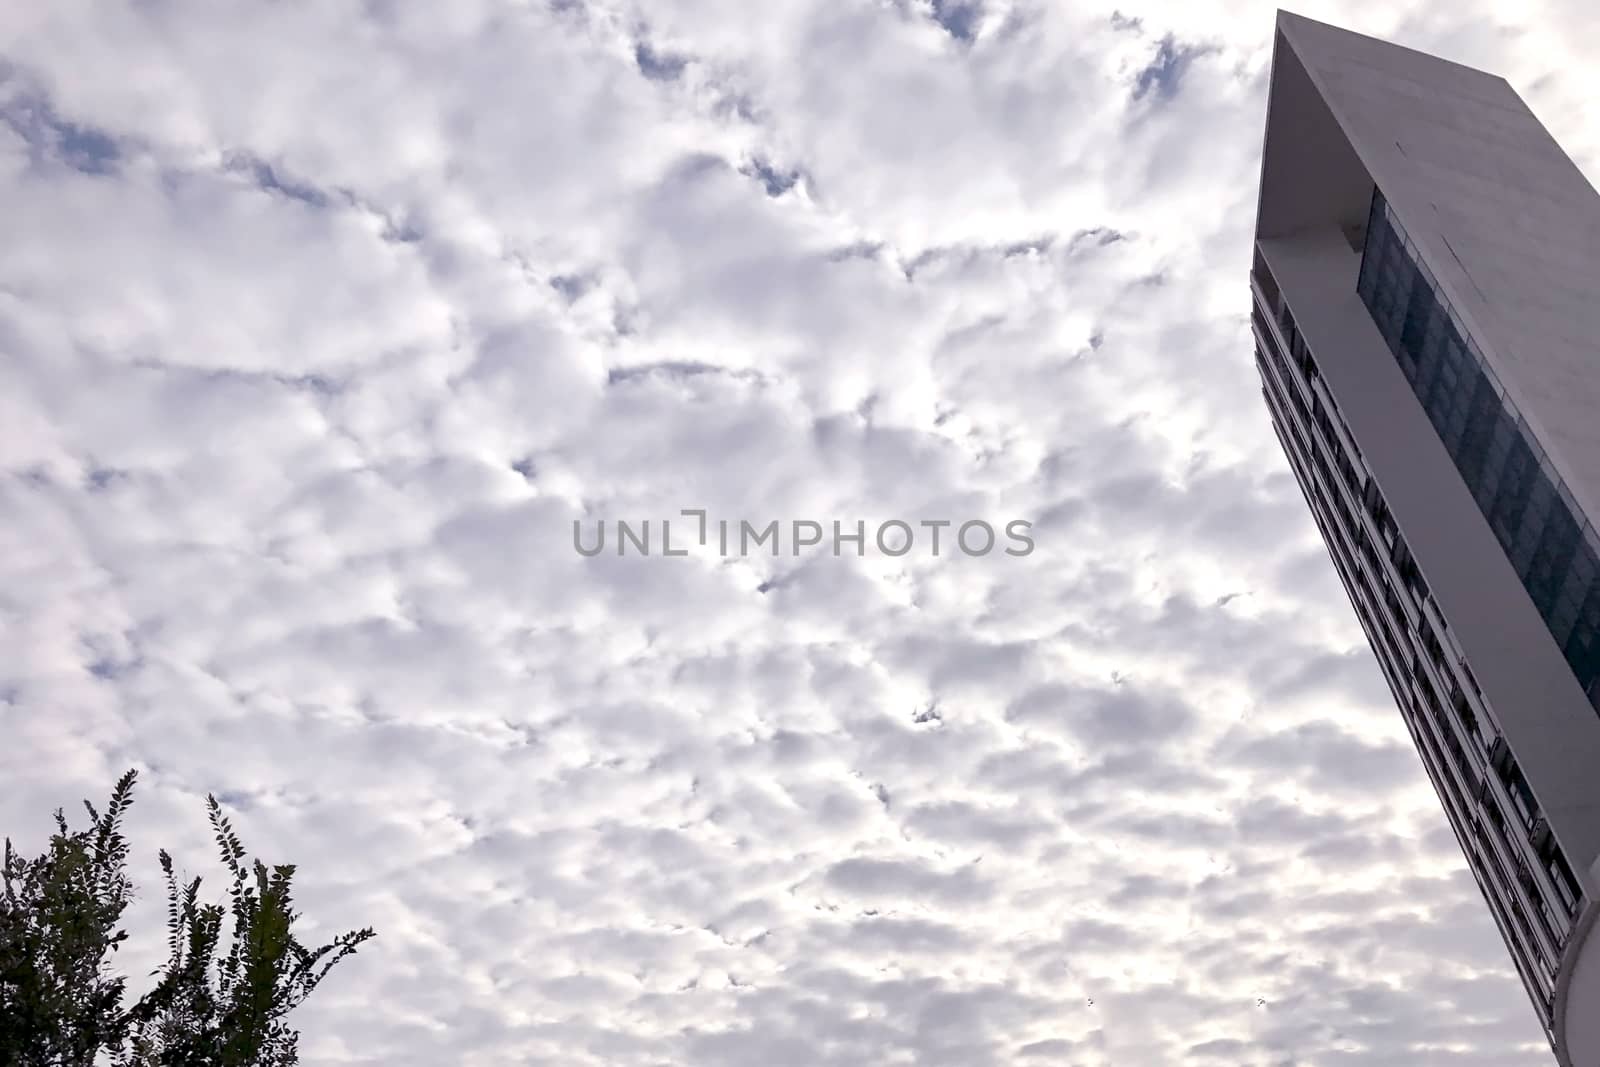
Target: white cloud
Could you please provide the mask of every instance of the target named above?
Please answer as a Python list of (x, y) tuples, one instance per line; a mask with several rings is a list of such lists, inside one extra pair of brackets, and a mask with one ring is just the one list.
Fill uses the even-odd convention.
[[(201, 794), (223, 793), (249, 846), (302, 867), (304, 911), (322, 932), (371, 922), (381, 934), (303, 1010), (305, 1059), (313, 1063), (789, 1064), (1544, 1063), (1543, 1041), (1272, 440), (1250, 368), (1244, 288), (1272, 11), (1257, 0), (1174, 4), (626, 2), (274, 5), (149, 2), (10, 5), (0, 16), (0, 539), (0, 816), (14, 838), (36, 841), (51, 808), (102, 792), (124, 766), (144, 771), (132, 827), (144, 886), (159, 843), (208, 871)], [(1038, 550), (1023, 558), (908, 555), (720, 558), (579, 558), (571, 521), (679, 520), (683, 507), (731, 520), (1032, 519)], [(1550, 1), (1529, 10), (1315, 3), (1306, 12), (1504, 71), (1592, 174), (1600, 148), (1582, 118), (1596, 87), (1576, 51), (1594, 17), (1584, 4)]]

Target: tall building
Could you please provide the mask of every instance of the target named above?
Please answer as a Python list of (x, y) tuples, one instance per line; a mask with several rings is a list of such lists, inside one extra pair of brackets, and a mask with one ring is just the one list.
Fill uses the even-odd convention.
[(1503, 78), (1283, 12), (1277, 18), (1251, 283), (1257, 364), (1273, 425), (1468, 862), (1561, 1064), (1600, 1067), (1600, 696), (1600, 298), (1600, 196)]

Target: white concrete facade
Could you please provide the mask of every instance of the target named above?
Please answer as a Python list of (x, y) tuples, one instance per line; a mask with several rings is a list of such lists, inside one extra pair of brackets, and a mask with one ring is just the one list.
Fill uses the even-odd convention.
[(1562, 1065), (1600, 1067), (1600, 710), (1511, 558), (1414, 387), (1358, 286), (1374, 218), (1407, 238), (1405, 255), (1424, 272), (1507, 409), (1518, 415), (1575, 522), (1600, 512), (1600, 197), (1504, 80), (1464, 66), (1280, 12), (1274, 54), (1252, 283), (1258, 364), (1274, 425), (1465, 854)]

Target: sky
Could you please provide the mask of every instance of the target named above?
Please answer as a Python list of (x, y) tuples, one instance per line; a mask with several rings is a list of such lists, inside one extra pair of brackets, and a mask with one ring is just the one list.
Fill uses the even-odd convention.
[[(140, 976), (160, 958), (159, 846), (222, 894), (202, 799), (217, 793), (253, 853), (297, 865), (306, 939), (372, 924), (379, 933), (296, 1013), (305, 1064), (854, 1067), (1541, 1065), (1551, 1056), (1271, 432), (1252, 364), (1247, 276), (1274, 8), (1245, 0), (1091, 3), (1032, 0), (454, 0), (450, 4), (27, 0), (0, 9), (0, 830), (37, 851), (54, 808), (104, 796), (123, 769), (138, 767), (129, 969)], [(1591, 178), (1600, 173), (1600, 79), (1582, 60), (1600, 25), (1588, 0), (1307, 2), (1300, 12), (1505, 74)], [(687, 508), (730, 523), (866, 522), (867, 549), (729, 552), (691, 538)], [(579, 554), (572, 533), (619, 521), (670, 521), (686, 556)], [(1027, 555), (951, 550), (955, 526), (1031, 522)], [(898, 557), (871, 545), (872, 529), (903, 519), (920, 540)], [(951, 521), (940, 555), (925, 549), (921, 520)]]

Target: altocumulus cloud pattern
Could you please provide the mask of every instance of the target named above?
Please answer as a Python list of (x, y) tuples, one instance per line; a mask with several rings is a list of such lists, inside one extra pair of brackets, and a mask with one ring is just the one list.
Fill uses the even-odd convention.
[[(18, 838), (43, 835), (49, 813), (139, 765), (145, 790), (129, 831), (203, 870), (210, 844), (189, 814), (216, 789), (260, 852), (301, 862), (308, 937), (370, 922), (383, 933), (300, 1017), (307, 1063), (618, 1065), (1541, 1065), (1549, 1054), (1262, 415), (1250, 361), (1246, 282), (1273, 10), (1258, 2), (1047, 3), (1043, 0), (708, 0), (313, 4), (61, 0), (0, 5), (0, 818)], [(1599, 85), (1580, 52), (1600, 28), (1588, 1), (1401, 3), (1306, 3), (1303, 13), (1505, 73), (1591, 176), (1600, 168)], [(684, 507), (735, 517), (1028, 518), (1037, 549), (1026, 555), (581, 556), (570, 547), (574, 519), (676, 514)], [(132, 922), (160, 924), (158, 893)]]

